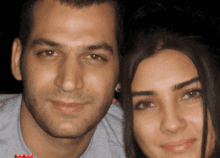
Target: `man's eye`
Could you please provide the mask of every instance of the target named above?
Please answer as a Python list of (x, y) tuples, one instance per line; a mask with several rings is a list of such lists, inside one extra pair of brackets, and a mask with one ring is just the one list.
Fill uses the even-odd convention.
[(87, 62), (94, 65), (94, 64), (96, 65), (99, 64), (97, 65), (103, 64), (108, 61), (107, 60), (105, 57), (104, 57), (100, 55), (94, 54), (90, 54), (85, 57), (85, 58)]
[(45, 51), (40, 51), (36, 54), (39, 56), (57, 56), (55, 51), (49, 50), (43, 50)]
[(102, 60), (106, 61), (106, 59), (99, 55), (94, 54), (90, 54), (88, 57), (89, 59), (98, 60)]
[(201, 97), (201, 90), (192, 90), (184, 94), (183, 99), (196, 99), (200, 97)]

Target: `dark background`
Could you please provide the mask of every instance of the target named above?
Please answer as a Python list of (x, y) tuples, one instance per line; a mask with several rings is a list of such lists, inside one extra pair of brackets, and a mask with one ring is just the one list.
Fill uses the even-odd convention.
[[(219, 43), (220, 39), (219, 36), (220, 15), (218, 7), (218, 2), (212, 3), (208, 1), (196, 3), (194, 2), (172, 2), (172, 4), (167, 2), (159, 3), (161, 2), (156, 3), (144, 2), (140, 0), (136, 0), (134, 1), (122, 1), (125, 9), (125, 18), (124, 22), (125, 26), (125, 31), (126, 33), (131, 25), (131, 20), (133, 12), (145, 4), (149, 7), (148, 15), (149, 19), (146, 23), (146, 27), (147, 27), (154, 23), (166, 25), (170, 25), (173, 29), (182, 32), (183, 34), (198, 35), (204, 38), (202, 41), (211, 48), (213, 53), (217, 55), (219, 54)], [(14, 79), (11, 73), (11, 49), (12, 43), (14, 38), (18, 37), (19, 25), (19, 15), (21, 7), (22, 1), (18, 0), (19, 1), (10, 1), (0, 2), (0, 42), (1, 46), (0, 67), (1, 72), (0, 75), (0, 93), (20, 93), (21, 91), (22, 84)], [(154, 18), (154, 14), (156, 14), (158, 7), (163, 9), (168, 13), (166, 18), (162, 17), (163, 18)], [(173, 12), (178, 12), (177, 14)]]

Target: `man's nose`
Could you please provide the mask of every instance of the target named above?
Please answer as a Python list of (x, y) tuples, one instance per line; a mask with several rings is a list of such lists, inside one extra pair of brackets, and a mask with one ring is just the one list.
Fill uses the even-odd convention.
[(62, 63), (58, 69), (58, 74), (55, 81), (55, 85), (59, 86), (63, 91), (68, 92), (72, 91), (76, 89), (80, 89), (83, 88), (84, 84), (83, 83), (83, 68), (81, 63), (76, 59), (72, 60), (68, 59), (65, 59)]
[[(183, 115), (179, 109), (177, 108), (169, 108), (169, 109), (167, 108), (164, 112), (161, 123), (160, 127), (161, 131), (162, 132), (168, 134), (175, 134), (185, 129), (187, 125), (186, 121)], [(174, 105), (173, 107), (175, 107)]]

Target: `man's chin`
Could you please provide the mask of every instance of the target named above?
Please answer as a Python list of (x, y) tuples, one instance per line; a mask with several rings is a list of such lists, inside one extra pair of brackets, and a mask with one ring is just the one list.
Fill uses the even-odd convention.
[(47, 134), (54, 138), (67, 139), (79, 139), (83, 137), (87, 132), (85, 133), (76, 133), (70, 132), (72, 133), (69, 132), (65, 132), (67, 131), (63, 132), (57, 132), (59, 131), (53, 132), (55, 131), (51, 132), (48, 130), (44, 130)]
[(52, 138), (66, 139), (79, 139), (83, 137), (85, 135), (66, 135), (68, 134), (64, 135), (66, 134), (60, 135), (54, 134), (50, 134), (50, 136), (54, 137)]
[(55, 128), (57, 129), (52, 128), (54, 129), (49, 129), (41, 126), (42, 129), (49, 135), (54, 138), (67, 139), (79, 139), (83, 137), (87, 134), (90, 133), (94, 133), (96, 127), (93, 126), (86, 129), (81, 129), (83, 128), (76, 130), (76, 128), (72, 129), (61, 129)]

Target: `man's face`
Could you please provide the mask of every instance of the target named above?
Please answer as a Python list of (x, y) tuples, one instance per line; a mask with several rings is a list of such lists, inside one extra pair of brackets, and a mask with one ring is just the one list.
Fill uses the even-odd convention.
[(117, 81), (119, 64), (117, 50), (117, 46), (115, 32), (115, 14), (113, 8), (110, 4), (93, 5), (88, 7), (76, 8), (64, 5), (60, 5), (60, 3), (51, 0), (38, 3), (33, 13), (34, 21), (34, 25), (23, 57), (22, 78), (24, 85), (24, 96), (25, 104), (37, 123), (48, 133), (53, 136), (63, 138), (67, 137), (74, 138), (82, 136), (95, 127), (106, 113), (113, 99), (114, 89)]

